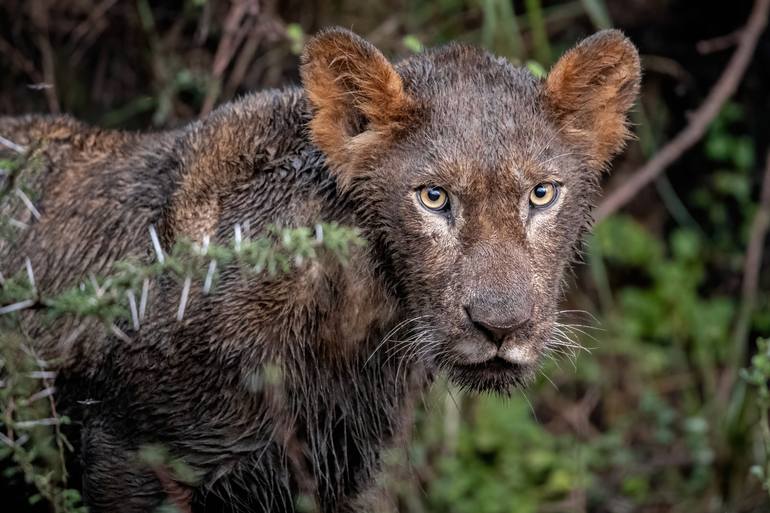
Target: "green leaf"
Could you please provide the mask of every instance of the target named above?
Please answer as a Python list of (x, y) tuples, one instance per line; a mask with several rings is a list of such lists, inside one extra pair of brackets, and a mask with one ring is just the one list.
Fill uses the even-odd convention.
[(418, 53), (423, 51), (423, 45), (419, 39), (414, 35), (409, 34), (402, 38), (402, 43), (406, 49), (414, 53)]

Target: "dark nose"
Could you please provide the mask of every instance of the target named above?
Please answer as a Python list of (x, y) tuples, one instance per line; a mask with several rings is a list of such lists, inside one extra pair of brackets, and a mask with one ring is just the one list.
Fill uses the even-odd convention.
[(478, 330), (485, 334), (487, 338), (499, 347), (508, 336), (527, 327), (530, 323), (534, 304), (529, 296), (520, 298), (499, 300), (483, 298), (466, 306), (466, 311), (471, 321)]

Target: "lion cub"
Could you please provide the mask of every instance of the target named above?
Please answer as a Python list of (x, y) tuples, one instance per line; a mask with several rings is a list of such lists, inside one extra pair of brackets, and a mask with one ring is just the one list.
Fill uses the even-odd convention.
[[(59, 402), (81, 426), (77, 454), (85, 499), (92, 512), (151, 512), (172, 495), (193, 511), (294, 512), (299, 497), (315, 511), (360, 512), (379, 468), (382, 450), (401, 443), (416, 399), (439, 372), (467, 389), (505, 393), (528, 380), (554, 343), (553, 331), (563, 274), (588, 223), (600, 175), (629, 136), (626, 116), (638, 93), (641, 68), (636, 48), (618, 31), (600, 31), (565, 54), (543, 80), (497, 56), (455, 43), (392, 64), (375, 47), (349, 31), (330, 28), (310, 40), (303, 53), (301, 71), (303, 86), (250, 94), (179, 130), (149, 134), (106, 131), (63, 117), (0, 118), (0, 135), (20, 145), (38, 148), (40, 167), (30, 181), (39, 194), (36, 217), (21, 205), (2, 207), (29, 226), (0, 247), (2, 272), (16, 272), (29, 256), (41, 293), (53, 295), (126, 258), (154, 258), (147, 227), (155, 225), (166, 250), (179, 239), (229, 241), (235, 225), (249, 225), (256, 234), (273, 225), (288, 227), (333, 222), (357, 228), (368, 244), (355, 248), (347, 264), (324, 257), (274, 277), (225, 268), (210, 295), (193, 283), (184, 318), (177, 320), (180, 283), (159, 278), (150, 285), (147, 315), (139, 328), (121, 325), (131, 342), (111, 335), (89, 319), (61, 318), (51, 328), (30, 311), (20, 316), (44, 356), (59, 360)], [(169, 483), (136, 455), (149, 444), (160, 444), (194, 471), (196, 483)], [(279, 369), (280, 381), (252, 386), (269, 369)]]

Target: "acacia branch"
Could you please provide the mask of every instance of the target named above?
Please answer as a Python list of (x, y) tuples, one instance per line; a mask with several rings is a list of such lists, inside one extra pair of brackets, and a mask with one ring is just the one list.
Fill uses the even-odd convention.
[(739, 46), (733, 54), (727, 66), (705, 100), (692, 116), (687, 126), (661, 149), (655, 156), (639, 169), (622, 185), (610, 193), (595, 211), (594, 216), (597, 222), (612, 214), (634, 198), (638, 192), (652, 181), (687, 150), (700, 140), (725, 103), (735, 92), (750, 63), (759, 38), (767, 23), (770, 0), (756, 0), (746, 25), (741, 34)]

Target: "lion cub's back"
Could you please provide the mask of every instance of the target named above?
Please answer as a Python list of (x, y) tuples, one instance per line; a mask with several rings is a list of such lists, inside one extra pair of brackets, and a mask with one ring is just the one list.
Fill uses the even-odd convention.
[[(25, 116), (16, 118), (0, 117), (0, 165), (4, 172), (0, 187), (0, 218), (2, 234), (0, 241), (0, 271), (7, 277), (22, 271), (27, 257), (31, 264), (37, 289), (42, 297), (50, 297), (77, 285), (91, 274), (98, 276), (106, 273), (115, 261), (146, 253), (148, 246), (147, 226), (157, 221), (173, 187), (175, 170), (172, 134), (142, 135), (94, 128), (64, 116)], [(83, 361), (89, 341), (95, 342), (103, 337), (98, 322), (65, 317), (51, 324), (37, 314), (27, 314), (25, 324), (45, 358), (63, 357), (64, 362)], [(62, 354), (56, 344), (78, 329), (81, 334), (79, 349)]]
[(98, 273), (115, 260), (140, 250), (138, 242), (149, 224), (158, 217), (173, 187), (174, 161), (169, 135), (148, 136), (93, 128), (67, 117), (26, 116), (18, 118), (0, 118), (0, 135), (21, 148), (9, 148), (5, 145), (0, 154), (9, 168), (4, 183), (8, 193), (2, 200), (2, 213), (14, 220), (12, 228), (3, 239), (0, 256), (3, 272), (12, 273), (28, 256), (36, 271), (37, 282), (43, 291), (54, 292), (81, 279), (87, 273)]

